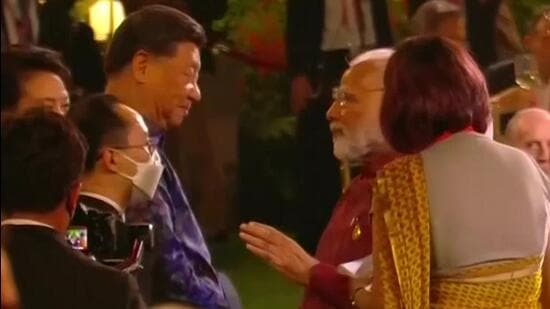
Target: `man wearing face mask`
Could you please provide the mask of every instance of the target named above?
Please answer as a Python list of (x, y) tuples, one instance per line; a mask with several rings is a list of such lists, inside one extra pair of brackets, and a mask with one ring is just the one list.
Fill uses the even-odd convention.
[(84, 226), (88, 228), (88, 241), (90, 252), (100, 260), (128, 256), (132, 244), (125, 221), (125, 212), (128, 206), (148, 202), (153, 197), (159, 182), (163, 169), (160, 159), (148, 140), (148, 130), (142, 117), (134, 110), (118, 102), (114, 96), (100, 94), (90, 97), (75, 105), (68, 116), (77, 126), (87, 140), (89, 147), (85, 164), (84, 177), (79, 199), (80, 206), (71, 225)]
[(1, 137), (1, 209), (5, 217), (1, 225), (2, 244), (11, 262), (14, 280), (18, 291), (21, 308), (31, 309), (38, 308), (70, 309), (75, 308), (113, 308), (145, 308), (136, 283), (132, 276), (101, 265), (77, 252), (66, 243), (65, 234), (77, 206), (77, 200), (81, 186), (80, 177), (83, 169), (86, 151), (86, 146), (74, 125), (63, 116), (40, 109), (29, 111), (15, 117), (11, 115), (2, 120)]

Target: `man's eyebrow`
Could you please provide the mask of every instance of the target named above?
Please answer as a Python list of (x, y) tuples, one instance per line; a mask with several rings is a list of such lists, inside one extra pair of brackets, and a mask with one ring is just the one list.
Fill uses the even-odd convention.
[(49, 97), (46, 97), (38, 99), (42, 101), (54, 102), (58, 100), (60, 98)]
[(53, 101), (69, 99), (69, 96), (67, 95), (61, 95), (63, 96), (53, 97), (48, 97), (40, 98), (43, 100)]
[(336, 99), (345, 100), (356, 100), (357, 98), (358, 97), (354, 94), (349, 92), (344, 89), (340, 88), (335, 88), (337, 97)]
[(383, 91), (385, 90), (383, 86), (379, 87), (371, 88), (363, 90), (365, 92)]

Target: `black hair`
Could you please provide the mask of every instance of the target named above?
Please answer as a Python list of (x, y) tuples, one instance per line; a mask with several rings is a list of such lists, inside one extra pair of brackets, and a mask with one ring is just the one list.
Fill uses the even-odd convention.
[(184, 13), (172, 8), (161, 5), (149, 5), (129, 15), (116, 30), (106, 55), (105, 62), (105, 70), (108, 76), (119, 72), (131, 62), (134, 56), (138, 51), (143, 50), (151, 53), (157, 56), (170, 56), (174, 55), (178, 43), (190, 42), (196, 44), (200, 49), (206, 42), (206, 36), (203, 27), (192, 18)]
[(52, 50), (34, 46), (27, 47), (11, 46), (7, 51), (2, 51), (1, 56), (1, 110), (4, 111), (14, 109), (22, 96), (23, 84), (28, 75), (37, 72), (50, 72), (60, 77), (63, 81), (66, 87), (69, 88), (71, 83), (71, 77), (70, 72), (63, 62), (60, 54)]
[(13, 114), (2, 117), (1, 140), (1, 204), (2, 212), (8, 214), (16, 212), (47, 213), (56, 209), (62, 201), (68, 197), (71, 191), (78, 182), (83, 169), (86, 151), (86, 144), (78, 131), (71, 121), (60, 115), (42, 108), (36, 108), (17, 116)]
[(127, 143), (128, 128), (129, 124), (124, 120), (116, 109), (118, 102), (117, 98), (111, 95), (101, 94), (96, 94), (85, 98), (73, 105), (67, 116), (78, 128), (86, 140), (89, 146), (85, 164), (85, 174), (93, 170), (103, 147), (107, 145), (121, 145)]

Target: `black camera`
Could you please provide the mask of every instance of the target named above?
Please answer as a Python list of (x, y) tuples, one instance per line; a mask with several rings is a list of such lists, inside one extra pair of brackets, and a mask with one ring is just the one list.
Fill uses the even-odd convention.
[(69, 243), (74, 249), (78, 250), (104, 264), (112, 266), (116, 265), (129, 259), (140, 251), (151, 249), (154, 245), (154, 229), (152, 224), (146, 223), (139, 223), (127, 224), (121, 220), (120, 216), (114, 213), (101, 211), (89, 208), (84, 210), (79, 207), (66, 234), (66, 238)]

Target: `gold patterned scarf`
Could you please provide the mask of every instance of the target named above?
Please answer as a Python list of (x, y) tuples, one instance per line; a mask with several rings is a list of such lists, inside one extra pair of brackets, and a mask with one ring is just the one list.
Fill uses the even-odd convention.
[[(430, 271), (430, 221), (426, 182), (421, 155), (411, 155), (395, 160), (379, 172), (373, 191), (374, 195), (373, 238), (374, 265), (380, 286), (376, 289), (381, 292), (385, 308), (421, 309), (426, 308), (539, 308), (538, 301), (541, 288), (541, 279), (540, 264), (543, 257), (537, 257), (473, 268), (458, 272), (450, 278), (432, 278)], [(503, 277), (498, 275), (517, 273), (530, 268), (535, 269), (518, 277)], [(495, 280), (478, 280), (496, 275)]]

